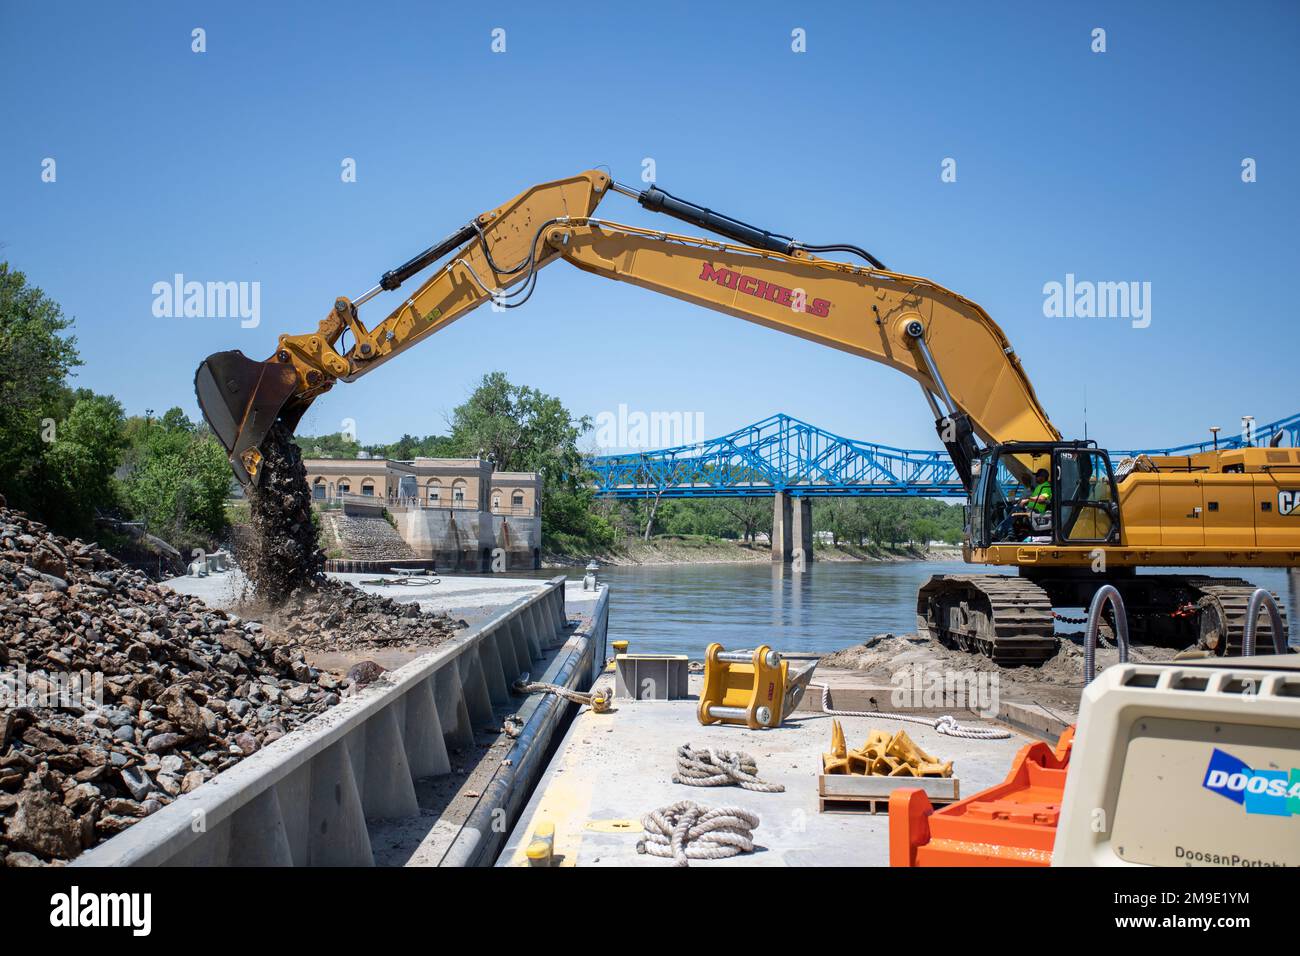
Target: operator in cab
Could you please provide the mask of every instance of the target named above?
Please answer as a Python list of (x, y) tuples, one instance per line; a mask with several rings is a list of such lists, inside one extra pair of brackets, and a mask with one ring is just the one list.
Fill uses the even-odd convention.
[(1013, 500), (1017, 510), (1007, 513), (994, 533), (994, 540), (1003, 541), (1021, 540), (1029, 534), (1029, 513), (1041, 515), (1047, 513), (1050, 509), (1052, 496), (1049, 471), (1045, 468), (1040, 468), (1034, 472), (1033, 484), (1024, 486), (1028, 494)]
[(1035, 472), (1034, 477), (1035, 484), (1030, 490), (1030, 496), (1021, 499), (1020, 504), (1024, 507), (1039, 514), (1045, 513), (1051, 506), (1051, 495), (1050, 474), (1046, 468), (1040, 468)]

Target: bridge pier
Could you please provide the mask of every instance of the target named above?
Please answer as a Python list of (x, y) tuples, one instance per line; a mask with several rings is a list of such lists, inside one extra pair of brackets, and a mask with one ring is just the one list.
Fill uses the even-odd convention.
[(774, 497), (773, 529), (771, 538), (773, 562), (791, 563), (796, 552), (800, 552), (805, 563), (813, 561), (812, 501), (809, 497), (793, 497), (783, 492), (777, 492)]

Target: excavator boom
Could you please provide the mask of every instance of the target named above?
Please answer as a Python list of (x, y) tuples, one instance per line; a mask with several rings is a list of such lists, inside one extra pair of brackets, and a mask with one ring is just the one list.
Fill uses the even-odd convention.
[[(260, 363), (235, 352), (216, 353), (201, 364), (194, 380), (201, 410), (226, 449), (239, 480), (255, 484), (261, 469), (260, 445), (277, 418), (293, 429), (310, 403), (339, 380), (351, 382), (489, 301), (496, 308), (514, 308), (528, 300), (541, 268), (560, 258), (590, 273), (630, 283), (891, 366), (919, 381), (935, 415), (937, 428), (968, 486), (976, 436), (986, 442), (1055, 440), (1059, 439), (1002, 331), (977, 304), (926, 279), (887, 271), (873, 255), (853, 245), (809, 246), (675, 197), (656, 187), (641, 191), (612, 182), (603, 171), (588, 172), (535, 186), (497, 208), (486, 211), (446, 239), (384, 275), (375, 287), (353, 300), (341, 296), (313, 333), (281, 336), (274, 356)], [(591, 217), (600, 201), (611, 190), (636, 199), (642, 206), (736, 240), (734, 244), (616, 224)], [(450, 255), (412, 295), (372, 329), (361, 323), (357, 307)], [(820, 257), (816, 251), (850, 252), (868, 261), (864, 268)], [(345, 330), (355, 340), (344, 354), (336, 348)]]

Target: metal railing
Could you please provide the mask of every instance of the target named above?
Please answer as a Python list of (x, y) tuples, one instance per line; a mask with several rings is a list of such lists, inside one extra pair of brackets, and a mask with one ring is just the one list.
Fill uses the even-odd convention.
[(396, 496), (388, 499), (389, 506), (401, 509), (475, 511), (483, 510), (477, 500), (459, 499), (445, 499), (441, 498), (433, 499), (417, 496)]
[(378, 506), (396, 510), (420, 510), (487, 511), (496, 515), (523, 517), (537, 517), (541, 512), (535, 507), (510, 505), (493, 508), (482, 508), (477, 500), (435, 499), (419, 496), (386, 496), (349, 493), (313, 497), (314, 504), (325, 509), (341, 507), (349, 503), (370, 506)]
[(510, 506), (508, 507), (489, 508), (490, 512), (495, 515), (522, 517), (535, 517), (540, 515), (540, 511), (534, 508), (530, 508), (526, 506)]

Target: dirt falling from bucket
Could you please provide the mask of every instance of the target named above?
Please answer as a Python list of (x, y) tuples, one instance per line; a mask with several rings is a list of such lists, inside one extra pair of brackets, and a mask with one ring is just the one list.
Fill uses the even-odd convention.
[(280, 603), (302, 587), (318, 585), (323, 580), (325, 555), (318, 547), (311, 509), (311, 495), (300, 450), (282, 422), (276, 421), (261, 446), (264, 457), (260, 483), (249, 491), (252, 533), (241, 555), (241, 564), (257, 597), (274, 605)]

